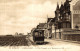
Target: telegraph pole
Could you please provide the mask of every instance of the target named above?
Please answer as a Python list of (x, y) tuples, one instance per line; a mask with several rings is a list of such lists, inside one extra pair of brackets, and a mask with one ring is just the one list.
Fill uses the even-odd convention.
[(47, 36), (48, 34), (47, 38), (49, 38), (49, 34), (48, 27), (48, 14), (47, 16)]

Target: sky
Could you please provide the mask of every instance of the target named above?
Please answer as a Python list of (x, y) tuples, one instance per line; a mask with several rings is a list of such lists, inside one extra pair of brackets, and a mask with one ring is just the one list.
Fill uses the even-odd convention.
[(55, 14), (54, 13), (54, 12), (56, 8), (57, 3), (57, 1), (60, 5), (62, 1), (64, 3), (65, 0), (0, 0), (0, 32), (1, 34), (0, 35), (13, 34), (15, 34), (15, 32), (27, 34), (27, 32), (30, 32), (32, 28), (36, 27), (39, 23), (45, 23), (47, 20), (47, 15), (52, 18), (52, 16), (53, 18)]

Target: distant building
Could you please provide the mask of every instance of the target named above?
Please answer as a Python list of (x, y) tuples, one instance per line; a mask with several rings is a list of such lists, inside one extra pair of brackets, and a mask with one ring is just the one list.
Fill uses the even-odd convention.
[(55, 21), (56, 21), (55, 16), (52, 21), (52, 38), (54, 38), (55, 34), (55, 28), (56, 30)]
[(46, 29), (45, 24), (47, 23), (38, 23), (40, 24), (36, 27), (39, 29)]
[(48, 34), (48, 38), (52, 38), (53, 36), (53, 25), (55, 21), (55, 18), (48, 18), (47, 22), (47, 26)]

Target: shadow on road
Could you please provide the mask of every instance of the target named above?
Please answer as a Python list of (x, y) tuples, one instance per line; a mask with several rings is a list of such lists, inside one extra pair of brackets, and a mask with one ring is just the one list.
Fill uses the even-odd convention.
[(41, 43), (36, 43), (36, 45), (46, 45), (51, 43), (48, 42), (45, 42)]

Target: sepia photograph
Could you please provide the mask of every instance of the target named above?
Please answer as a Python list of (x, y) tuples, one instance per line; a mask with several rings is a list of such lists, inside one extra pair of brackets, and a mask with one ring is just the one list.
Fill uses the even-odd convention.
[(0, 50), (3, 51), (36, 51), (34, 50), (39, 51), (80, 51), (80, 0), (0, 0)]

